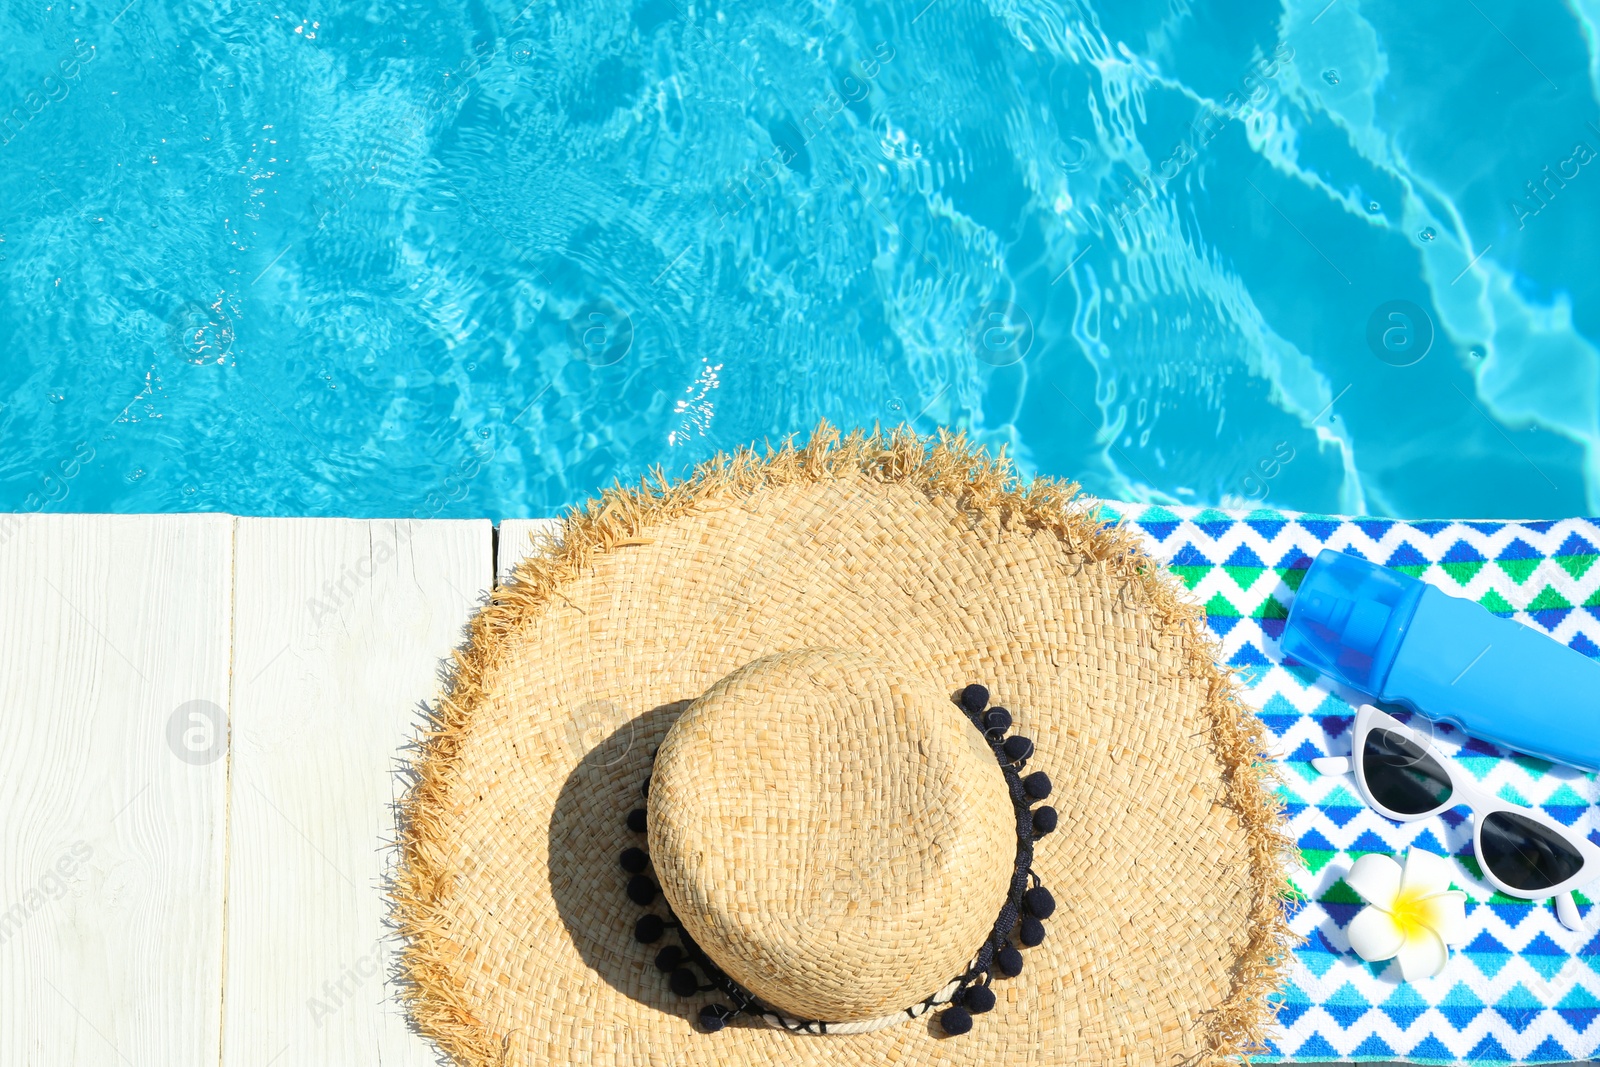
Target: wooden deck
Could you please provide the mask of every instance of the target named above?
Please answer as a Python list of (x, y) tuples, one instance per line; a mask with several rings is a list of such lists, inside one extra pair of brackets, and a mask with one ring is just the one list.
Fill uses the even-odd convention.
[(373, 521), (175, 516), (9, 516), (0, 531), (0, 703), (5, 729), (0, 764), (0, 1064), (270, 1067), (437, 1064), (437, 1050), (408, 1029), (393, 986), (396, 943), (385, 925), (385, 887), (401, 761), (473, 610), (550, 523), (506, 522), (499, 531), (499, 560), (488, 521)]

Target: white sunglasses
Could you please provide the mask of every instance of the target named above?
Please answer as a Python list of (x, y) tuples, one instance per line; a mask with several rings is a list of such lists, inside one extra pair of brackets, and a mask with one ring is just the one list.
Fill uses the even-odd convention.
[(1569, 892), (1600, 876), (1600, 847), (1536, 809), (1510, 803), (1485, 790), (1435, 749), (1429, 739), (1371, 704), (1361, 705), (1355, 719), (1351, 758), (1322, 758), (1312, 762), (1323, 774), (1352, 770), (1363, 800), (1376, 811), (1395, 822), (1416, 821), (1464, 804), (1471, 810), (1474, 826), (1474, 850), (1485, 879), (1505, 895), (1530, 900), (1557, 896), (1557, 912), (1563, 924), (1576, 930), (1579, 918)]

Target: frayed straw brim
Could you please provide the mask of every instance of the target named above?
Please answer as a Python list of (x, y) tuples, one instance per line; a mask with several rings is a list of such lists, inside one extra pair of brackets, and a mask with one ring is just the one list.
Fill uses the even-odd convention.
[[(477, 617), (418, 758), (405, 804), (394, 904), (415, 1022), (461, 1065), (792, 1065), (1205, 1063), (1258, 1050), (1293, 939), (1285, 918), (1289, 856), (1259, 723), (1243, 704), (1195, 605), (1127, 530), (1100, 525), (1073, 485), (1044, 479), (1020, 486), (1004, 458), (992, 460), (957, 436), (839, 435), (823, 424), (806, 447), (716, 458), (685, 481), (612, 489), (566, 518), (559, 546), (526, 562)], [(632, 931), (640, 910), (627, 899), (617, 855), (635, 842), (622, 823), (649, 771), (649, 753), (689, 701), (735, 669), (772, 652), (827, 646), (860, 649), (949, 691), (980, 680), (1012, 711), (1054, 784), (1060, 827), (1037, 847), (1033, 868), (1060, 904), (1042, 945), (1026, 950), (1023, 975), (995, 983), (998, 1005), (962, 1037), (946, 1037), (928, 1017), (862, 1035), (803, 1036), (741, 1020), (716, 1035), (697, 1031), (692, 1016), (708, 998), (676, 998)]]

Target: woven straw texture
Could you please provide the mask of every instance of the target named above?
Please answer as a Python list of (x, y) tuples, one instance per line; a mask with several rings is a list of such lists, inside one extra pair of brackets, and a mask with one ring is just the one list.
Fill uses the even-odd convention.
[(989, 746), (949, 696), (867, 654), (835, 649), (807, 649), (764, 657), (717, 682), (674, 723), (655, 762), (649, 795), (649, 853), (664, 895), (693, 938), (729, 976), (779, 1010), (802, 1019), (849, 1021), (884, 1017), (928, 998), (965, 969), (1005, 903), (1017, 847), (1016, 819), (1004, 776)]
[[(922, 439), (906, 432), (843, 439), (824, 424), (805, 448), (718, 458), (686, 481), (612, 490), (567, 518), (561, 547), (530, 561), (479, 615), (412, 771), (394, 893), (415, 1022), (462, 1064), (712, 1065), (717, 1064), (1098, 1064), (1208, 1062), (1257, 1045), (1291, 941), (1284, 915), (1286, 841), (1263, 757), (1261, 727), (1213, 659), (1214, 644), (1178, 583), (1139, 551), (1132, 533), (1100, 526), (1073, 486), (1041, 479), (1020, 487), (1005, 460), (991, 460), (958, 438)], [(1038, 748), (1032, 764), (1054, 780), (1060, 827), (1037, 848), (1035, 870), (1061, 903), (1019, 978), (995, 982), (998, 1005), (961, 1038), (944, 1037), (932, 1016), (861, 1035), (803, 1036), (740, 1019), (719, 1034), (699, 1033), (691, 1019), (710, 997), (676, 998), (631, 932), (640, 910), (626, 898), (618, 853), (639, 841), (623, 824), (670, 724), (718, 679), (766, 655), (818, 646), (857, 650), (948, 690), (982, 680)]]

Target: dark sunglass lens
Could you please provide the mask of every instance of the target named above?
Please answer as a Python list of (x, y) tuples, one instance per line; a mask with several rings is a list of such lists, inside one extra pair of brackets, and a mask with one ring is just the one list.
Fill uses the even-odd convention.
[(1505, 883), (1519, 890), (1537, 892), (1562, 883), (1577, 873), (1583, 865), (1583, 857), (1572, 845), (1552, 830), (1528, 818), (1510, 812), (1496, 811), (1483, 819), (1481, 831), (1481, 860), (1484, 866)]
[(1398, 814), (1417, 815), (1436, 810), (1447, 803), (1453, 791), (1447, 771), (1419, 746), (1400, 733), (1380, 728), (1371, 730), (1367, 735), (1362, 755), (1362, 771), (1369, 789), (1379, 803)]

